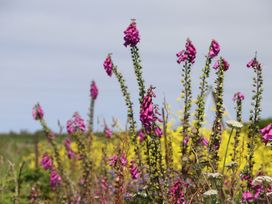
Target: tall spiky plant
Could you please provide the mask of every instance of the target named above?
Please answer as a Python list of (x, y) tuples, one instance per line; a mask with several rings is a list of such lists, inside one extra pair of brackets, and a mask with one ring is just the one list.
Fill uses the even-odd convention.
[(229, 69), (229, 65), (227, 61), (224, 58), (220, 57), (220, 59), (215, 63), (214, 67), (217, 71), (216, 73), (217, 77), (215, 83), (216, 85), (215, 92), (216, 114), (212, 129), (212, 132), (210, 140), (209, 147), (210, 160), (211, 168), (216, 172), (218, 168), (218, 162), (219, 158), (218, 156), (218, 152), (220, 145), (222, 133), (222, 122), (224, 110), (223, 103), (223, 94), (224, 76), (224, 72), (228, 70)]
[(125, 82), (125, 80), (121, 72), (119, 71), (117, 66), (113, 64), (113, 62), (111, 58), (111, 54), (109, 54), (104, 62), (104, 68), (109, 76), (111, 76), (113, 72), (119, 83), (127, 108), (127, 116), (129, 124), (129, 130), (132, 143), (133, 145), (134, 143), (134, 151), (137, 158), (137, 163), (141, 168), (142, 166), (141, 155), (140, 151), (139, 146), (136, 135), (136, 123), (134, 118), (133, 107), (133, 103), (132, 103), (130, 94), (128, 90), (128, 88)]
[(181, 147), (182, 159), (181, 157), (182, 165), (182, 173), (186, 173), (186, 164), (189, 159), (187, 154), (188, 144), (190, 137), (189, 129), (190, 127), (190, 114), (192, 103), (192, 98), (191, 77), (190, 75), (191, 71), (191, 66), (194, 64), (196, 55), (196, 50), (190, 39), (187, 39), (185, 46), (185, 50), (183, 50), (177, 53), (178, 60), (177, 61), (179, 64), (184, 61), (184, 63), (182, 69), (182, 78), (181, 82), (183, 86), (182, 93), (182, 97), (184, 100), (184, 107), (183, 112), (182, 125), (183, 129), (181, 134), (183, 138), (181, 143)]
[(263, 89), (263, 84), (262, 67), (258, 60), (256, 54), (255, 56), (247, 65), (248, 68), (252, 68), (254, 71), (255, 76), (253, 78), (253, 90), (252, 103), (252, 108), (250, 112), (249, 124), (248, 141), (248, 148), (249, 152), (247, 160), (248, 164), (248, 172), (247, 172), (249, 177), (252, 178), (253, 176), (253, 171), (254, 163), (253, 158), (254, 160), (254, 154), (257, 141), (257, 137), (259, 133), (259, 128), (258, 123), (260, 120), (261, 108), (261, 104)]
[(209, 52), (207, 56), (206, 57), (206, 61), (205, 66), (202, 70), (202, 74), (200, 78), (199, 93), (197, 96), (196, 106), (197, 105), (195, 117), (195, 122), (196, 120), (194, 127), (195, 128), (192, 136), (192, 142), (191, 149), (195, 149), (195, 153), (199, 154), (201, 150), (199, 149), (202, 137), (201, 137), (200, 133), (200, 129), (202, 126), (204, 121), (205, 107), (205, 101), (208, 89), (208, 83), (207, 79), (209, 78), (210, 72), (210, 66), (212, 62), (212, 59), (218, 55), (220, 51), (220, 46), (217, 41), (213, 40), (212, 41), (209, 48)]

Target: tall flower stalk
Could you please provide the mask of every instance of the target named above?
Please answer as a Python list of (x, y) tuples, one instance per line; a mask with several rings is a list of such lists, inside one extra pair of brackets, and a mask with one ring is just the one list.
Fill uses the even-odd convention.
[[(129, 130), (132, 142), (134, 145), (134, 151), (137, 158), (137, 163), (140, 168), (142, 167), (142, 164), (140, 150), (135, 131), (136, 129), (136, 123), (134, 118), (133, 107), (133, 103), (132, 103), (130, 94), (128, 90), (128, 88), (125, 82), (125, 80), (122, 74), (118, 69), (117, 66), (114, 65), (111, 58), (111, 54), (109, 54), (106, 59), (104, 63), (104, 69), (107, 70), (112, 70), (108, 73), (113, 73), (117, 79), (119, 83), (121, 91), (125, 100), (125, 101), (127, 108), (127, 114), (129, 125)], [(111, 74), (107, 74), (110, 76), (111, 76)]]
[(198, 148), (202, 146), (201, 144), (201, 140), (202, 138), (200, 134), (200, 129), (202, 126), (204, 121), (205, 107), (205, 101), (208, 89), (208, 83), (207, 79), (209, 78), (210, 72), (210, 66), (212, 62), (212, 59), (218, 55), (220, 51), (220, 46), (217, 41), (213, 40), (212, 41), (209, 48), (209, 52), (207, 56), (206, 57), (206, 61), (205, 66), (202, 70), (202, 74), (200, 78), (200, 82), (199, 89), (200, 93), (197, 95), (197, 99), (196, 104), (197, 105), (195, 117), (196, 122), (194, 128), (195, 128), (192, 137), (192, 146), (191, 144), (192, 149), (195, 149), (195, 151), (198, 155), (201, 151), (202, 150)]
[(140, 41), (140, 37), (139, 32), (136, 25), (136, 20), (132, 18), (131, 22), (127, 28), (124, 32), (124, 46), (127, 47), (129, 46), (133, 63), (134, 69), (134, 70), (138, 84), (139, 90), (139, 101), (141, 105), (141, 103), (145, 94), (145, 87), (144, 80), (142, 74), (142, 69), (140, 57), (139, 52), (137, 45)]
[(223, 103), (223, 92), (224, 76), (224, 72), (228, 70), (229, 69), (229, 65), (227, 61), (224, 58), (220, 57), (220, 58), (215, 64), (213, 68), (217, 70), (216, 74), (217, 76), (215, 83), (216, 85), (215, 92), (216, 114), (212, 129), (212, 132), (209, 145), (210, 162), (212, 169), (216, 172), (218, 168), (218, 158), (219, 160), (218, 152), (220, 145), (222, 133), (222, 122), (224, 110)]
[(95, 101), (96, 101), (98, 94), (98, 89), (96, 84), (95, 81), (92, 81), (90, 87), (90, 98), (91, 98), (90, 102), (89, 115), (89, 126), (88, 130), (87, 135), (89, 141), (88, 150), (90, 151), (91, 149), (93, 137), (93, 129), (94, 111)]
[(81, 117), (77, 112), (75, 112), (72, 119), (67, 121), (67, 130), (68, 134), (72, 136), (76, 141), (80, 158), (82, 165), (82, 170), (83, 170), (81, 186), (82, 186), (81, 197), (82, 202), (87, 203), (89, 203), (91, 198), (92, 180), (91, 178), (92, 164), (88, 157), (86, 146), (84, 142), (82, 137), (84, 133), (86, 128), (84, 122), (84, 121)]
[(167, 172), (166, 172), (169, 178), (172, 177), (173, 165), (173, 153), (172, 136), (169, 134), (167, 134), (167, 130), (168, 116), (168, 108), (165, 100), (164, 102), (164, 106), (162, 109), (163, 128), (164, 143), (165, 155), (165, 160), (166, 168)]
[(252, 103), (252, 108), (250, 112), (249, 125), (248, 142), (247, 147), (248, 145), (249, 152), (247, 160), (248, 164), (248, 175), (251, 179), (253, 176), (253, 171), (254, 163), (253, 158), (254, 160), (254, 154), (257, 141), (257, 136), (259, 132), (259, 128), (258, 123), (260, 119), (261, 108), (261, 104), (263, 89), (263, 84), (262, 67), (260, 63), (258, 61), (256, 55), (247, 65), (248, 68), (252, 68), (254, 71), (255, 75), (253, 78), (253, 90)]
[[(243, 101), (245, 97), (244, 96), (241, 92), (236, 92), (233, 97), (233, 101), (235, 102), (236, 118), (237, 121), (241, 123), (242, 121), (242, 101)], [(237, 149), (239, 144), (239, 140), (241, 133), (241, 129), (237, 129), (236, 132), (234, 139), (233, 149), (232, 160), (234, 162), (236, 161), (237, 153)]]
[(185, 169), (186, 161), (189, 159), (187, 153), (188, 144), (190, 137), (189, 129), (190, 127), (190, 112), (192, 104), (192, 98), (191, 77), (190, 75), (191, 71), (191, 67), (193, 63), (194, 65), (196, 54), (196, 50), (190, 39), (187, 39), (185, 46), (185, 50), (183, 50), (177, 53), (178, 60), (177, 61), (179, 64), (184, 61), (184, 64), (182, 70), (182, 78), (181, 82), (183, 86), (182, 95), (183, 100), (184, 98), (184, 109), (183, 113), (182, 124), (183, 128), (181, 133), (183, 138), (181, 144), (182, 160), (181, 158), (182, 164), (182, 172), (186, 174)]
[(40, 122), (41, 125), (45, 134), (45, 135), (53, 149), (54, 155), (54, 160), (56, 161), (57, 165), (57, 170), (63, 182), (61, 182), (61, 188), (63, 188), (63, 193), (61, 196), (61, 202), (66, 204), (67, 200), (71, 200), (73, 197), (73, 193), (71, 189), (71, 186), (69, 181), (64, 173), (64, 169), (62, 163), (60, 153), (57, 144), (55, 140), (55, 136), (53, 132), (51, 131), (46, 122), (44, 119), (44, 113), (42, 108), (38, 102), (34, 107), (33, 110), (32, 114), (34, 119)]
[(144, 97), (143, 101), (141, 105), (140, 114), (140, 118), (145, 134), (145, 141), (147, 146), (146, 151), (146, 157), (148, 166), (148, 170), (150, 175), (150, 186), (151, 190), (153, 199), (161, 203), (163, 194), (160, 179), (163, 175), (162, 157), (161, 152), (161, 146), (160, 139), (162, 135), (162, 132), (160, 128), (157, 124), (157, 121), (162, 122), (158, 117), (159, 113), (158, 112), (158, 107), (153, 104), (153, 98), (155, 95), (153, 91), (154, 87), (151, 86), (148, 90), (146, 95)]

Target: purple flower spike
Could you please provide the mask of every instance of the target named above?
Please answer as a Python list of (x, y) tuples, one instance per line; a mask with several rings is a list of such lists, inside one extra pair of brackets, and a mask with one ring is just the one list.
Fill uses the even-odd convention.
[[(224, 71), (227, 71), (228, 70), (230, 65), (229, 64), (224, 58), (222, 58), (223, 60), (223, 67)], [(220, 66), (220, 60), (217, 60), (214, 65), (213, 67), (216, 71)]]
[(50, 184), (52, 188), (53, 188), (60, 184), (62, 179), (61, 178), (58, 174), (57, 171), (53, 170), (52, 169), (50, 176)]
[(109, 165), (114, 167), (115, 166), (116, 166), (118, 159), (118, 157), (119, 156), (115, 155), (109, 158)]
[(70, 138), (66, 138), (63, 142), (64, 145), (67, 153), (68, 158), (71, 159), (75, 158), (76, 154), (72, 149), (71, 146), (71, 139)]
[(254, 197), (251, 192), (247, 191), (245, 192), (243, 192), (242, 197), (242, 201), (246, 203), (248, 203), (249, 201), (249, 203), (254, 201)]
[(42, 120), (44, 115), (44, 113), (39, 103), (37, 103), (33, 108), (32, 115), (35, 121), (36, 120)]
[(74, 134), (78, 131), (83, 132), (85, 131), (85, 126), (84, 121), (79, 114), (80, 113), (75, 112), (72, 119), (67, 121), (67, 131), (69, 135)]
[(208, 139), (207, 139), (204, 137), (201, 138), (201, 142), (204, 146), (208, 147), (209, 142)]
[(111, 59), (111, 55), (109, 54), (105, 60), (103, 64), (105, 70), (109, 77), (110, 76), (111, 77), (112, 76), (113, 64)]
[(136, 162), (132, 160), (130, 163), (129, 169), (130, 171), (130, 175), (131, 173), (132, 179), (134, 179), (135, 180), (139, 178), (140, 174), (140, 172), (139, 172), (137, 167), (135, 163)]
[(150, 134), (152, 130), (153, 132), (154, 130), (154, 134), (160, 137), (162, 134), (162, 133), (161, 129), (157, 126), (156, 121), (161, 122), (161, 120), (157, 117), (161, 115), (158, 110), (158, 106), (153, 104), (152, 98), (156, 96), (153, 91), (154, 87), (151, 86), (148, 90), (147, 93), (144, 97), (143, 101), (141, 105), (140, 114), (140, 119), (143, 126), (147, 134)]
[(156, 136), (161, 137), (162, 136), (162, 132), (161, 128), (157, 126), (157, 128), (156, 126), (154, 132)]
[(53, 162), (51, 157), (46, 153), (45, 153), (42, 158), (41, 163), (42, 167), (46, 170), (51, 170), (53, 166)]
[(143, 142), (145, 140), (145, 136), (143, 131), (140, 131), (139, 134), (139, 138), (140, 142)]
[(104, 130), (104, 133), (107, 139), (108, 137), (110, 139), (112, 136), (113, 132), (106, 126)]
[(217, 41), (213, 40), (212, 41), (210, 46), (209, 55), (209, 56), (211, 59), (215, 57), (219, 54), (220, 50), (220, 46)]
[(272, 124), (270, 124), (268, 125), (262, 129), (260, 131), (261, 134), (263, 138), (262, 138), (265, 144), (269, 143), (267, 142), (272, 142)]
[(144, 98), (141, 107), (140, 115), (140, 119), (144, 127), (148, 134), (149, 133), (150, 133), (152, 128), (152, 124), (155, 120), (154, 113), (154, 109), (153, 105), (152, 98), (153, 97), (155, 96), (153, 91), (151, 87), (148, 91), (146, 96)]
[(183, 61), (188, 61), (188, 62), (193, 64), (195, 62), (196, 54), (197, 53), (196, 50), (195, 46), (193, 45), (191, 40), (188, 38), (186, 42), (185, 49), (186, 50), (183, 50), (177, 53), (176, 55), (178, 58), (177, 63), (179, 63), (179, 64)]
[(238, 92), (234, 94), (233, 99), (234, 102), (239, 100), (242, 101), (245, 99), (244, 93), (243, 95), (241, 92)]
[(98, 89), (96, 85), (95, 81), (92, 81), (90, 88), (90, 95), (93, 101), (94, 100), (97, 98), (98, 94)]
[(125, 43), (124, 44), (125, 47), (129, 46), (132, 47), (136, 46), (139, 42), (140, 41), (140, 37), (138, 29), (137, 29), (135, 20), (132, 20), (132, 21), (125, 31), (124, 32), (125, 35), (124, 38)]
[(251, 59), (249, 62), (248, 62), (246, 66), (249, 68), (255, 68), (260, 69), (261, 68), (261, 64), (258, 62), (256, 58)]
[(126, 154), (124, 153), (122, 153), (121, 158), (121, 164), (124, 166), (126, 166), (128, 161), (127, 162)]

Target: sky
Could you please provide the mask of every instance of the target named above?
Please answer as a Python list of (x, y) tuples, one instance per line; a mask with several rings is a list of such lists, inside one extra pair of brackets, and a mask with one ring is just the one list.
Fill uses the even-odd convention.
[[(76, 110), (87, 120), (90, 101), (89, 92), (90, 81), (95, 80), (100, 91), (95, 106), (95, 117), (99, 118), (100, 124), (95, 121), (95, 130), (100, 130), (104, 119), (108, 124), (112, 124), (112, 117), (117, 117), (123, 129), (126, 119), (126, 108), (116, 79), (107, 76), (103, 68), (103, 62), (108, 53), (113, 53), (112, 58), (115, 63), (123, 73), (132, 96), (137, 121), (139, 111), (137, 82), (135, 78), (129, 49), (123, 46), (123, 33), (132, 18), (137, 19), (137, 25), (140, 31), (141, 39), (139, 46), (146, 86), (152, 85), (156, 87), (156, 97), (155, 102), (161, 105), (164, 97), (171, 106), (172, 114), (169, 118), (175, 118), (178, 125), (176, 114), (182, 107), (182, 101), (177, 100), (182, 89), (181, 81), (181, 66), (176, 63), (176, 53), (183, 49), (187, 38), (191, 39), (197, 50), (197, 57), (196, 62), (192, 68), (192, 76), (193, 98), (196, 98), (200, 74), (205, 62), (205, 57), (211, 40), (216, 39), (221, 45), (220, 55), (226, 58), (230, 65), (230, 69), (225, 74), (225, 81), (224, 102), (229, 113), (230, 119), (234, 117), (232, 97), (235, 92), (240, 91), (246, 95), (244, 106), (243, 119), (248, 121), (251, 96), (253, 71), (245, 66), (257, 50), (259, 60), (263, 65), (264, 83), (263, 108), (262, 117), (272, 117), (272, 84), (270, 80), (272, 75), (272, 14), (271, 10), (272, 4), (271, 0), (230, 0), (226, 1), (210, 0), (192, 0), (188, 1), (178, 0), (160, 1), (156, 0), (121, 1), (95, 0), (0, 0), (0, 132), (18, 131), (25, 130), (33, 132), (40, 129), (40, 125), (32, 119), (32, 107), (37, 101), (41, 104), (45, 112), (45, 118), (49, 126), (54, 130), (58, 130), (58, 119), (63, 126)], [(207, 115), (209, 115), (212, 104), (208, 100)], [(213, 85), (214, 70), (208, 83)]]

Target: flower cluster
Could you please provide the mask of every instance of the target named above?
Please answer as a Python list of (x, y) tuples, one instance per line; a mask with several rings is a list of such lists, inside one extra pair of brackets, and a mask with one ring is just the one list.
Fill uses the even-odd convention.
[(111, 78), (113, 70), (113, 65), (110, 54), (109, 54), (105, 60), (103, 64), (105, 70), (109, 77), (110, 76)]
[(91, 85), (90, 86), (90, 95), (93, 101), (94, 100), (97, 98), (98, 94), (98, 89), (96, 85), (95, 81), (92, 81)]
[(112, 132), (107, 126), (104, 128), (104, 133), (107, 138), (110, 139), (111, 138), (113, 133)]
[(193, 64), (195, 62), (196, 54), (196, 49), (194, 45), (193, 45), (191, 40), (189, 39), (187, 39), (185, 46), (185, 50), (183, 50), (177, 53), (176, 55), (178, 58), (177, 62), (180, 64), (180, 63), (184, 61), (188, 61), (188, 62)]
[(207, 148), (209, 144), (209, 143), (208, 139), (204, 137), (201, 137), (201, 141), (202, 145), (206, 146)]
[(269, 143), (267, 142), (272, 142), (272, 124), (271, 124), (267, 125), (267, 126), (260, 130), (260, 132), (262, 136), (262, 138), (265, 144)]
[(50, 184), (52, 188), (53, 188), (60, 184), (62, 180), (60, 175), (58, 174), (56, 170), (52, 170), (50, 174)]
[(210, 57), (208, 58), (212, 58), (211, 59), (217, 56), (220, 51), (220, 46), (217, 41), (213, 40), (212, 41), (210, 47), (208, 56)]
[(242, 193), (242, 202), (245, 203), (268, 203), (266, 202), (261, 202), (265, 200), (266, 200), (267, 196), (272, 193), (272, 178), (268, 176), (258, 176), (252, 181), (250, 181), (250, 190), (248, 190)]
[(137, 167), (135, 163), (136, 162), (132, 160), (130, 163), (129, 169), (130, 171), (130, 173), (132, 177), (132, 179), (138, 179), (140, 175), (140, 172), (139, 172)]
[(68, 158), (71, 159), (75, 158), (76, 154), (72, 149), (71, 146), (71, 139), (69, 138), (65, 138), (65, 140), (63, 142), (64, 145), (67, 153)]
[(144, 132), (142, 131), (140, 131), (138, 135), (139, 137), (140, 142), (143, 142), (145, 138)]
[(238, 92), (234, 94), (233, 99), (234, 102), (239, 100), (242, 101), (245, 99), (244, 93), (243, 95), (241, 92)]
[(179, 179), (177, 180), (176, 180), (170, 188), (169, 191), (170, 197), (172, 202), (170, 203), (182, 204), (186, 204), (184, 192), (184, 191), (183, 187), (184, 188), (188, 187), (188, 185), (189, 184), (185, 183)]
[[(222, 64), (224, 71), (227, 71), (228, 70), (230, 65), (229, 64), (223, 57), (222, 60), (223, 66)], [(217, 60), (214, 65), (213, 67), (216, 71), (220, 66), (220, 60)]]
[(53, 162), (51, 156), (49, 156), (46, 152), (42, 157), (41, 163), (42, 167), (46, 170), (51, 170), (53, 166)]
[(140, 115), (140, 119), (147, 133), (150, 134), (153, 129), (155, 134), (155, 135), (160, 136), (162, 135), (162, 132), (160, 128), (155, 123), (156, 121), (160, 121), (160, 120), (157, 115), (159, 115), (158, 109), (156, 105), (155, 107), (152, 100), (153, 97), (157, 97), (156, 96), (153, 91), (154, 87), (150, 87), (148, 90), (146, 95), (145, 96), (141, 105)]
[(247, 66), (249, 68), (254, 68), (261, 69), (261, 64), (257, 61), (256, 57), (252, 59), (247, 63), (246, 67)]
[(44, 115), (43, 109), (42, 108), (38, 102), (33, 108), (32, 115), (35, 121), (36, 120), (42, 120)]
[(140, 37), (138, 29), (137, 29), (135, 20), (132, 20), (132, 21), (125, 31), (124, 32), (124, 36), (125, 34), (124, 39), (125, 43), (124, 44), (125, 47), (129, 46), (133, 47), (137, 45), (140, 40)]
[(120, 162), (122, 166), (126, 166), (128, 161), (127, 160), (125, 153), (122, 153), (120, 157), (116, 154), (109, 158), (109, 165), (115, 167), (117, 164), (117, 162)]
[(67, 121), (67, 125), (66, 126), (68, 134), (74, 134), (78, 131), (84, 132), (85, 130), (85, 125), (84, 121), (81, 117), (78, 112), (75, 112), (72, 119)]
[(51, 156), (50, 156), (46, 153), (42, 156), (41, 165), (45, 170), (49, 170), (50, 172), (50, 184), (52, 188), (56, 187), (57, 185), (61, 183), (61, 177), (54, 168), (54, 166), (53, 161)]

